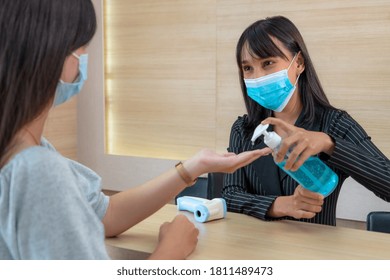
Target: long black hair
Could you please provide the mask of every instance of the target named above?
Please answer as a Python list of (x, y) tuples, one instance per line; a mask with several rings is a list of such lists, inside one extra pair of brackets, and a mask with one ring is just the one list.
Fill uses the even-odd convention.
[(66, 57), (79, 48), (88, 44), (93, 37), (96, 30), (96, 17), (94, 8), (91, 0), (0, 0), (0, 166), (5, 153), (10, 149), (10, 144), (21, 128), (39, 116), (53, 99)]
[(334, 108), (330, 104), (321, 85), (317, 75), (303, 39), (296, 26), (288, 19), (282, 16), (276, 16), (260, 20), (255, 22), (246, 28), (239, 39), (236, 49), (236, 58), (239, 71), (240, 81), (242, 92), (248, 115), (248, 123), (245, 124), (245, 132), (252, 133), (254, 128), (264, 119), (272, 115), (272, 111), (263, 107), (253, 100), (247, 95), (242, 68), (242, 52), (245, 47), (250, 54), (257, 58), (279, 57), (287, 59), (286, 55), (278, 47), (271, 38), (275, 38), (280, 41), (289, 52), (294, 55), (300, 52), (304, 60), (305, 68), (298, 81), (298, 87), (301, 93), (300, 97), (303, 104), (303, 112), (304, 116), (303, 123), (307, 124), (311, 124), (315, 121), (316, 115), (316, 107)]

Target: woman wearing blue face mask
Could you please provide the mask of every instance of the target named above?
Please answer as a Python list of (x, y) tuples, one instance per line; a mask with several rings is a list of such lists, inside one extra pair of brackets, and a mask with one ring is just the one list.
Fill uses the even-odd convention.
[[(330, 225), (336, 225), (336, 204), (342, 184), (349, 175), (385, 201), (390, 201), (390, 162), (370, 140), (370, 138), (359, 124), (344, 111), (334, 108), (329, 102), (323, 90), (303, 40), (296, 26), (285, 17), (277, 16), (256, 21), (244, 31), (237, 44), (236, 57), (240, 75), (241, 88), (247, 111), (246, 115), (238, 118), (232, 126), (228, 151), (237, 153), (266, 147), (262, 137), (252, 147), (251, 138), (254, 130), (260, 123), (269, 125), (283, 139), (280, 148), (276, 154), (263, 157), (225, 177), (223, 192), (229, 211), (244, 213), (264, 220), (283, 219), (295, 219), (300, 221)], [(284, 168), (295, 172), (311, 156), (319, 156), (337, 175), (339, 179), (336, 189), (326, 198), (319, 194), (306, 190), (276, 165), (274, 161), (281, 162), (288, 153), (288, 159)]]
[[(232, 172), (256, 159), (269, 150), (248, 152), (238, 155), (232, 154), (220, 155), (208, 150), (204, 150), (156, 178), (142, 185), (109, 197), (101, 193), (101, 179), (96, 173), (81, 164), (63, 157), (42, 136), (43, 131), (50, 109), (68, 100), (80, 91), (87, 77), (88, 56), (86, 46), (91, 41), (96, 29), (95, 12), (91, 0), (8, 0), (0, 2), (0, 188), (0, 259), (108, 259), (104, 237), (118, 235), (152, 214), (172, 199), (187, 186), (193, 184), (194, 179), (206, 172)], [(161, 226), (158, 244), (150, 259), (184, 259), (193, 251), (197, 242), (198, 230), (185, 216), (179, 215), (171, 221)]]

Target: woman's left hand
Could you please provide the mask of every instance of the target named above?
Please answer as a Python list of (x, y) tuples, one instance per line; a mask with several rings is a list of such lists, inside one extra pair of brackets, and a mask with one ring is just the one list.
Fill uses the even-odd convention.
[(330, 136), (322, 132), (310, 131), (297, 127), (277, 118), (269, 117), (262, 122), (262, 124), (269, 124), (275, 126), (278, 131), (282, 131), (281, 136), (283, 139), (279, 150), (275, 156), (276, 162), (282, 162), (288, 150), (290, 152), (286, 164), (284, 168), (288, 170), (295, 171), (311, 156), (323, 152), (331, 155), (334, 148), (334, 143)]

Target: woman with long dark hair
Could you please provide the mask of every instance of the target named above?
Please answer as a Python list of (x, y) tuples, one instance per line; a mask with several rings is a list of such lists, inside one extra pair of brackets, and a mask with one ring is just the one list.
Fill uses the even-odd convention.
[(232, 126), (228, 151), (237, 153), (267, 147), (261, 137), (252, 147), (251, 138), (254, 130), (260, 123), (267, 124), (283, 139), (279, 151), (274, 155), (276, 162), (281, 162), (289, 151), (285, 169), (295, 171), (311, 156), (318, 156), (339, 176), (338, 185), (332, 193), (326, 197), (303, 188), (275, 164), (272, 155), (263, 157), (227, 176), (224, 183), (223, 196), (226, 199), (229, 211), (244, 213), (264, 220), (283, 219), (296, 219), (301, 221), (331, 225), (336, 225), (336, 211), (337, 199), (344, 180), (350, 176), (384, 200), (390, 201), (390, 162), (371, 141), (364, 129), (350, 116), (344, 111), (333, 107), (329, 102), (320, 83), (302, 36), (295, 25), (288, 19), (282, 16), (276, 16), (254, 22), (243, 32), (237, 44), (236, 55), (242, 92), (247, 111), (245, 115), (238, 118)]
[[(50, 109), (65, 102), (80, 91), (87, 77), (88, 56), (86, 47), (93, 37), (96, 29), (96, 19), (93, 3), (89, 0), (0, 0), (0, 259), (108, 259), (103, 237), (118, 235), (152, 214), (172, 199), (187, 186), (193, 184), (195, 178), (207, 172), (232, 172), (264, 154), (267, 150), (243, 153), (239, 155), (232, 154), (220, 155), (208, 150), (202, 150), (193, 157), (177, 165), (158, 177), (142, 185), (108, 197), (101, 192), (101, 178), (87, 167), (61, 156), (42, 135)], [(193, 251), (197, 243), (198, 229), (183, 215), (178, 215), (172, 221), (161, 226), (158, 244), (150, 259), (184, 259)]]

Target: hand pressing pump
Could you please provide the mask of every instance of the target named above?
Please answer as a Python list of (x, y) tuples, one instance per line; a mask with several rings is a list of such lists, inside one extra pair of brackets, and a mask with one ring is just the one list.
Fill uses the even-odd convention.
[[(290, 153), (287, 153), (285, 159), (280, 162), (274, 162), (303, 187), (311, 191), (319, 193), (326, 197), (332, 193), (338, 184), (338, 176), (323, 162), (317, 156), (311, 156), (302, 164), (298, 170), (294, 171), (283, 169)], [(264, 143), (275, 152), (279, 150), (282, 140), (282, 138), (276, 133), (272, 131), (268, 132), (267, 130), (269, 125), (265, 125), (259, 124), (255, 130), (251, 140), (253, 145), (257, 138), (264, 134)]]

